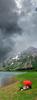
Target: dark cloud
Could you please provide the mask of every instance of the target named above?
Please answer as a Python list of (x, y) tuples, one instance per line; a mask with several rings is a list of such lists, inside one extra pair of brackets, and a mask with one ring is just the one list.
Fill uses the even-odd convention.
[[(15, 43), (13, 39), (13, 34), (20, 34), (21, 33), (21, 29), (18, 24), (17, 21), (18, 23), (18, 17), (17, 8), (14, 0), (0, 0), (0, 61), (4, 60), (7, 56), (8, 57), (10, 52), (12, 51), (13, 52), (14, 51), (14, 47)], [(11, 38), (12, 36), (12, 40)], [(12, 52), (12, 54), (13, 54), (13, 53)]]
[(6, 32), (6, 35), (17, 34), (21, 34), (21, 29), (22, 31), (21, 27), (19, 27), (17, 23), (13, 23), (9, 24), (8, 22), (7, 26), (2, 29), (3, 33), (4, 31), (4, 36)]
[(11, 41), (11, 38), (9, 37), (4, 36), (6, 37), (4, 38), (2, 33), (0, 29), (0, 62), (6, 59), (6, 57), (10, 56), (9, 55), (9, 52), (13, 51), (14, 47), (14, 40)]
[(18, 19), (18, 15), (16, 11), (17, 9), (16, 5), (14, 1), (15, 0), (0, 0), (0, 28), (2, 29), (3, 33), (6, 33), (7, 34), (11, 32), (12, 33), (17, 33), (21, 32), (21, 28), (19, 27), (17, 23)]

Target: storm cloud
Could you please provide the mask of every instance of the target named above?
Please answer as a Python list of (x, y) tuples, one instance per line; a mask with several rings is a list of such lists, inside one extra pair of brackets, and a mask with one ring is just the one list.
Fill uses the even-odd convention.
[[(11, 50), (14, 51), (13, 48), (14, 50), (14, 46), (15, 44), (13, 38), (13, 34), (20, 34), (21, 33), (21, 29), (17, 23), (18, 19), (17, 7), (15, 2), (13, 1), (15, 0), (0, 0), (0, 61), (5, 58), (6, 58), (10, 51), (11, 53)], [(12, 40), (11, 38), (12, 36)], [(12, 52), (12, 54), (13, 54), (13, 53)]]
[(12, 32), (11, 33), (17, 32), (16, 33), (19, 31), (21, 31), (21, 29), (18, 25), (17, 23), (18, 19), (18, 17), (17, 8), (15, 3), (14, 0), (0, 0), (0, 27), (4, 33), (5, 31), (7, 35), (8, 33)]
[(11, 57), (15, 56), (20, 52), (21, 52), (30, 46), (32, 46), (37, 47), (37, 13), (36, 9), (37, 5), (37, 0), (0, 0), (0, 62), (5, 59), (9, 57), (9, 56), (13, 56)]

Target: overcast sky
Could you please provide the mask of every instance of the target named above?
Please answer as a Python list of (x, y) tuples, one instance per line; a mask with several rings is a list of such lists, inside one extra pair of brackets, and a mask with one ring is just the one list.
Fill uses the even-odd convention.
[(0, 61), (4, 60), (4, 59), (9, 57), (12, 56), (12, 57), (17, 55), (19, 53), (23, 51), (30, 46), (32, 46), (37, 47), (37, 10), (36, 12), (37, 8), (36, 10), (37, 6), (37, 0), (0, 0)]

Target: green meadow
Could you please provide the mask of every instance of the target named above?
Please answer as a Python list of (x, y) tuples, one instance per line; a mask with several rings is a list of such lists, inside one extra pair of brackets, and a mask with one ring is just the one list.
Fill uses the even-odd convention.
[[(37, 72), (29, 72), (19, 75), (16, 76), (17, 82), (16, 82), (13, 84), (11, 84), (7, 86), (0, 88), (0, 100), (37, 100)], [(32, 81), (32, 89), (22, 91), (18, 91), (19, 87), (19, 83), (20, 85), (22, 81), (28, 79)]]

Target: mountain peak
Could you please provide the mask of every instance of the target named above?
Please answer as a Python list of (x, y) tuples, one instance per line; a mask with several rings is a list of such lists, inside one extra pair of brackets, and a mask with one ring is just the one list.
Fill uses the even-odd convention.
[(33, 47), (29, 47), (26, 51), (27, 55), (28, 54), (36, 55), (37, 53), (37, 48)]
[(30, 46), (32, 47), (27, 48), (32, 50), (34, 49), (37, 49), (37, 48)]

